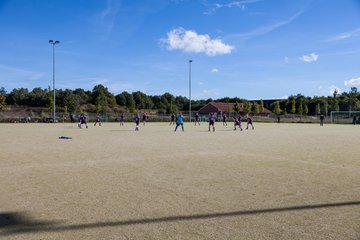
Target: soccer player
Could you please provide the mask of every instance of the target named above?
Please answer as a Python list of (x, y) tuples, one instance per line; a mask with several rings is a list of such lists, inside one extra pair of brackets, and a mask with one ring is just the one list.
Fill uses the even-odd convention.
[(196, 113), (195, 116), (195, 126), (198, 124), (200, 127), (200, 121), (199, 120), (200, 118), (198, 113)]
[(175, 117), (176, 117), (174, 113), (171, 115), (171, 118), (170, 125), (175, 124)]
[(223, 119), (223, 126), (227, 126), (227, 121), (226, 123), (227, 117), (228, 116), (224, 113), (222, 117)]
[(119, 118), (120, 126), (123, 126), (124, 124), (124, 120), (125, 118), (124, 113), (121, 113)]
[(135, 115), (135, 122), (136, 124), (135, 131), (139, 131), (139, 129), (140, 117), (138, 113)]
[(143, 125), (145, 125), (146, 122), (148, 118), (147, 114), (144, 112), (142, 116)]
[(209, 132), (211, 129), (211, 125), (213, 129), (214, 132), (215, 130), (215, 117), (213, 113), (210, 113), (209, 116), (209, 121), (208, 119), (209, 123)]
[(72, 114), (71, 112), (69, 116), (70, 116), (71, 123), (74, 123), (75, 121), (73, 112)]
[(100, 115), (97, 115), (96, 118), (94, 125), (95, 127), (98, 122), (100, 127), (101, 126), (101, 122)]
[(82, 113), (79, 118), (79, 121), (78, 126), (81, 130), (82, 126), (82, 124), (85, 124), (86, 128), (88, 128), (87, 122), (87, 118), (85, 114), (83, 113)]
[(248, 126), (251, 125), (253, 130), (254, 130), (253, 121), (250, 115), (248, 114), (246, 115), (247, 119), (247, 125), (246, 129), (248, 129)]
[(240, 131), (242, 131), (243, 130), (241, 126), (241, 116), (240, 113), (236, 119), (235, 117), (234, 124), (234, 132), (236, 130), (236, 126), (239, 126)]
[(177, 117), (175, 131), (174, 129), (175, 133), (179, 125), (181, 125), (182, 129), (183, 132), (184, 130), (183, 121), (183, 117), (181, 113), (180, 111)]

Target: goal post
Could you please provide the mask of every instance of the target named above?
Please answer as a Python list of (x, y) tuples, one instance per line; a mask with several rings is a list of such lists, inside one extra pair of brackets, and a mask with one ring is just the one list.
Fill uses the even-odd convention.
[(354, 116), (356, 119), (356, 124), (360, 124), (360, 111), (331, 111), (330, 115), (331, 123), (340, 124), (352, 124), (354, 120)]

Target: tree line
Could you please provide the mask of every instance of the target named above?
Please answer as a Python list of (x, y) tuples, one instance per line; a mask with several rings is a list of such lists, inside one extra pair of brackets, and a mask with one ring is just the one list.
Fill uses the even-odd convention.
[(322, 96), (306, 97), (301, 94), (291, 96), (286, 99), (280, 100), (275, 101), (271, 103), (270, 107), (273, 113), (277, 115), (286, 114), (311, 115), (329, 115), (331, 111), (360, 111), (360, 93), (358, 92), (356, 87), (352, 87), (350, 91), (339, 94), (337, 90), (333, 92), (332, 96)]
[[(167, 92), (161, 95), (148, 95), (140, 91), (133, 92), (131, 93), (124, 91), (116, 95), (112, 94), (106, 87), (100, 84), (95, 86), (91, 91), (79, 88), (74, 90), (68, 89), (62, 89), (56, 90), (56, 104), (57, 108), (65, 112), (81, 112), (81, 111), (102, 113), (127, 111), (131, 113), (141, 109), (154, 110), (161, 114), (166, 114), (189, 110), (189, 99), (182, 96), (175, 96)], [(332, 111), (351, 111), (360, 110), (360, 94), (355, 86), (348, 92), (344, 92), (340, 94), (335, 90), (332, 96), (323, 96), (307, 97), (301, 94), (291, 96), (286, 99), (272, 100), (266, 100), (266, 107), (276, 115), (287, 114), (312, 115), (317, 115), (322, 114), (327, 115)], [(52, 112), (53, 104), (53, 92), (50, 88), (44, 89), (37, 87), (30, 91), (26, 88), (16, 88), (7, 93), (3, 86), (0, 90), (0, 110), (6, 106), (24, 106), (48, 108), (49, 112)], [(225, 97), (220, 99), (192, 100), (192, 111), (196, 111), (205, 105), (210, 102), (224, 102), (243, 103), (245, 112), (258, 114), (264, 106), (264, 102), (260, 100), (249, 101), (245, 99)], [(237, 104), (231, 111), (236, 111)]]

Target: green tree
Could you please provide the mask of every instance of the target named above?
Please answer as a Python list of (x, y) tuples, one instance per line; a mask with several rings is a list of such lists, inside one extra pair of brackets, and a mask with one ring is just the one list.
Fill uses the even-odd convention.
[(260, 101), (259, 111), (261, 114), (264, 110), (264, 104), (263, 100)]
[(92, 92), (91, 95), (92, 103), (96, 105), (96, 110), (100, 112), (104, 112), (106, 109), (106, 107), (114, 107), (116, 103), (116, 100), (114, 96), (109, 92), (107, 88), (100, 84), (94, 87)]
[(320, 115), (321, 113), (321, 107), (320, 103), (321, 102), (317, 103), (317, 115)]
[(48, 111), (51, 113), (49, 114), (53, 113), (54, 107), (53, 109), (54, 105), (53, 92), (54, 91), (52, 91), (50, 86), (48, 86), (47, 97), (48, 95), (48, 105), (47, 103)]
[(303, 115), (304, 110), (303, 107), (303, 100), (302, 97), (299, 101), (298, 105), (297, 112), (299, 115)]
[(134, 99), (136, 107), (136, 109), (145, 109), (146, 107), (146, 95), (143, 93), (139, 91), (135, 92), (133, 92), (132, 95)]
[(360, 110), (360, 100), (355, 98), (354, 101), (354, 110), (356, 111)]
[(351, 89), (349, 93), (350, 98), (349, 99), (349, 111), (353, 111), (354, 109), (355, 101), (357, 93), (357, 88), (355, 87), (351, 87)]
[(175, 103), (176, 107), (180, 110), (184, 110), (184, 106), (187, 105), (188, 105), (189, 100), (185, 97), (181, 96), (177, 96), (176, 98), (175, 96)]
[(129, 95), (129, 93), (125, 91), (121, 93), (117, 95), (116, 95), (115, 99), (116, 97), (116, 103), (121, 106), (125, 107), (127, 103), (126, 104), (126, 99), (127, 99), (126, 95)]
[(177, 112), (177, 109), (173, 102), (173, 100), (171, 99), (169, 104), (167, 108), (166, 109), (166, 113), (169, 114)]
[(104, 96), (100, 95), (97, 98), (95, 104), (96, 102), (96, 112), (98, 113), (102, 112), (100, 113), (103, 113), (105, 109), (105, 105)]
[(74, 96), (75, 95), (79, 102), (79, 105), (90, 103), (94, 103), (92, 101), (92, 92), (90, 91), (84, 91), (83, 89), (79, 88), (73, 91)]
[(258, 104), (255, 102), (253, 102), (253, 105), (254, 109), (253, 111), (257, 116), (260, 112), (260, 108), (259, 104)]
[(328, 102), (325, 100), (323, 105), (324, 111), (325, 116), (327, 116), (328, 112)]
[(274, 112), (276, 115), (280, 115), (281, 113), (280, 102), (278, 101), (277, 100), (274, 104)]
[(296, 103), (295, 98), (292, 98), (291, 102), (291, 106), (290, 113), (295, 114), (296, 112)]
[(338, 91), (336, 88), (333, 93), (332, 106), (332, 110), (335, 111), (339, 111), (339, 104), (338, 95)]
[(28, 94), (27, 105), (37, 107), (43, 107), (47, 105), (47, 100), (48, 102), (47, 95), (47, 91), (48, 90), (37, 87), (38, 88), (35, 88)]
[(128, 101), (127, 102), (128, 106), (127, 106), (130, 112), (130, 113), (134, 113), (136, 106), (135, 101), (132, 95), (133, 94), (131, 94)]
[(64, 115), (67, 116), (68, 114), (68, 107), (66, 105), (64, 108)]
[[(137, 110), (138, 109), (150, 109), (154, 107), (154, 105), (151, 97), (146, 95), (146, 94), (139, 91), (135, 92), (133, 92), (132, 95), (133, 95)], [(174, 102), (174, 97), (173, 100), (172, 98), (173, 102)]]
[(309, 109), (306, 103), (304, 103), (304, 115), (308, 115), (309, 111)]
[(17, 88), (19, 89), (14, 89), (10, 92), (6, 98), (6, 103), (9, 105), (26, 105), (29, 96), (29, 92), (27, 88)]
[(3, 87), (2, 89), (1, 87), (0, 92), (0, 110), (2, 110), (6, 105), (6, 93)]
[(235, 103), (233, 108), (234, 112), (239, 113), (240, 113), (240, 107), (238, 102)]
[(60, 100), (61, 98), (62, 100), (62, 105), (65, 109), (65, 106), (69, 112), (73, 113), (78, 110), (79, 106), (80, 108), (80, 102), (83, 100), (81, 100), (79, 95), (73, 93), (75, 92), (71, 91), (73, 90), (67, 89), (59, 93)]
[(250, 109), (251, 111), (249, 102), (246, 101), (242, 104), (244, 104), (244, 113), (248, 114), (249, 112), (250, 114)]
[(5, 96), (1, 95), (0, 96), (0, 110), (2, 110), (6, 105), (6, 101), (4, 100), (6, 100)]

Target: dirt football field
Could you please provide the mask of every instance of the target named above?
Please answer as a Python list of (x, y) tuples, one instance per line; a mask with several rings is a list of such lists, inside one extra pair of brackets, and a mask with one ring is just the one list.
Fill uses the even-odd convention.
[[(226, 127), (217, 122), (215, 132), (209, 132), (206, 123), (196, 127), (189, 123), (185, 123), (185, 132), (174, 132), (174, 126), (167, 123), (148, 123), (136, 133), (134, 123), (127, 123), (123, 126), (113, 123), (105, 123), (100, 127), (90, 123), (88, 128), (79, 129), (76, 124), (0, 124), (0, 239), (55, 239), (77, 240), (86, 239), (302, 239), (324, 239), (329, 240), (360, 239), (360, 126), (344, 125), (292, 124), (255, 123), (255, 130), (234, 131), (231, 123)], [(59, 139), (62, 135), (73, 139)]]

